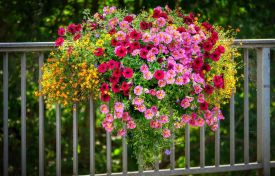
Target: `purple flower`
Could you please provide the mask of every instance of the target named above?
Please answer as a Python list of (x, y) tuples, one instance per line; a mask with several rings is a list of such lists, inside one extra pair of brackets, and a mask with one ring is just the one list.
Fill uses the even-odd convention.
[(168, 149), (166, 149), (164, 153), (167, 155), (170, 155), (171, 153), (172, 152)]

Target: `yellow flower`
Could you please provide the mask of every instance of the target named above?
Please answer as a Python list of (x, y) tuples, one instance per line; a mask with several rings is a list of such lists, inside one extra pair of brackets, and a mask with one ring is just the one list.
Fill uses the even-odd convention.
[(98, 47), (102, 47), (104, 43), (104, 40), (100, 39), (96, 41), (96, 46)]

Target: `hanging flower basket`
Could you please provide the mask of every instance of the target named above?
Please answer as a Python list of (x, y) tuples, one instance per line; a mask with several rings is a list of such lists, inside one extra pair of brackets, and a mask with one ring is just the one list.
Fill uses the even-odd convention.
[(86, 10), (84, 20), (79, 24), (70, 24), (65, 28), (61, 27), (57, 30), (59, 36), (55, 43), (58, 49), (52, 52), (50, 57), (43, 67), (43, 76), (41, 80), (43, 89), (38, 95), (45, 95), (49, 103), (57, 102), (66, 105), (70, 105), (87, 100), (90, 96), (99, 101), (102, 121), (102, 127), (113, 135), (126, 136), (128, 141), (134, 148), (136, 155), (141, 154), (143, 159), (150, 161), (157, 152), (165, 151), (170, 144), (172, 135), (177, 135), (177, 130), (188, 124), (193, 127), (208, 126), (214, 131), (219, 127), (218, 122), (224, 118), (219, 106), (227, 102), (236, 83), (236, 62), (232, 59), (236, 49), (230, 47), (233, 41), (232, 31), (226, 31), (220, 27), (212, 25), (206, 22), (202, 22), (191, 13), (186, 15), (180, 10), (172, 10), (168, 8), (155, 7), (152, 13), (144, 11), (137, 15), (129, 14), (124, 10), (119, 10), (114, 7), (105, 7), (102, 13), (97, 13), (92, 16)]

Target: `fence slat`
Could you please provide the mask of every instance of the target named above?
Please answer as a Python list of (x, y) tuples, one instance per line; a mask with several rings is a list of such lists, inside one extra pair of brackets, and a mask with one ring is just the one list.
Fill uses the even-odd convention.
[(185, 126), (185, 159), (186, 161), (185, 166), (187, 169), (190, 168), (190, 128), (188, 122)]
[(78, 126), (77, 122), (78, 124), (77, 106), (75, 103), (73, 106), (73, 175), (78, 175)]
[(249, 53), (248, 49), (244, 49), (244, 163), (247, 164), (249, 163)]
[(257, 49), (257, 145), (257, 158), (258, 162), (264, 163), (263, 164), (263, 175), (267, 176), (270, 175), (270, 49), (268, 48), (261, 48)]
[(235, 105), (234, 107), (235, 99), (234, 90), (232, 90), (232, 93), (230, 101), (230, 164), (233, 165), (235, 164)]
[(9, 156), (8, 151), (9, 153), (8, 146), (8, 53), (5, 53), (3, 59), (3, 132), (4, 136), (3, 143), (3, 175), (6, 176), (8, 175), (8, 162)]
[(205, 127), (204, 125), (200, 127), (200, 167), (203, 167), (201, 168), (205, 167)]
[[(44, 176), (44, 141), (44, 105), (43, 96), (39, 96), (39, 176)], [(42, 52), (39, 57), (39, 80), (42, 78), (42, 73), (43, 75), (41, 68), (43, 65), (44, 59), (44, 55)], [(41, 82), (40, 84), (40, 80), (39, 83), (39, 91), (41, 91), (42, 87)]]
[(216, 131), (215, 132), (215, 165), (217, 168), (220, 164), (220, 124), (218, 121), (218, 127)]
[[(127, 148), (127, 141), (126, 136), (127, 135), (123, 136), (122, 142), (123, 148), (123, 157), (122, 155), (123, 159), (123, 172), (126, 176), (128, 169), (128, 163)], [(125, 123), (123, 127), (127, 134), (126, 124), (125, 126)]]
[(155, 154), (155, 159), (154, 170), (155, 172), (159, 172), (159, 159), (157, 154)]
[(90, 97), (89, 103), (90, 107), (90, 111), (89, 115), (90, 121), (90, 173), (92, 176), (95, 175), (95, 157), (94, 159), (95, 155), (95, 126), (94, 122), (95, 118), (95, 108), (94, 104), (93, 97)]
[(26, 55), (27, 54), (23, 53), (21, 59), (21, 174), (22, 176), (26, 176), (26, 163), (27, 165), (26, 158), (26, 120)]
[[(172, 134), (171, 139), (172, 137), (171, 141), (172, 140), (170, 148), (170, 169), (173, 170), (175, 169), (175, 139), (174, 130), (174, 126), (172, 126), (171, 130)], [(170, 109), (170, 117), (172, 120), (173, 116), (173, 111), (171, 107)]]
[(111, 134), (110, 132), (106, 132), (106, 136), (107, 152), (107, 174), (110, 175), (111, 175), (112, 171), (112, 165), (111, 150)]
[(56, 174), (57, 176), (61, 176), (61, 112), (60, 105), (58, 104), (56, 104)]

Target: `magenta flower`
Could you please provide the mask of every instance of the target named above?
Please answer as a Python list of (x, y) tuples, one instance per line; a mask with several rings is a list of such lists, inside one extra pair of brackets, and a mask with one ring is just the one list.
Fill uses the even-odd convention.
[(145, 118), (148, 119), (152, 119), (154, 115), (153, 111), (151, 109), (147, 109), (144, 113)]
[(169, 138), (171, 135), (170, 130), (168, 129), (164, 129), (162, 132), (162, 136), (165, 138)]

